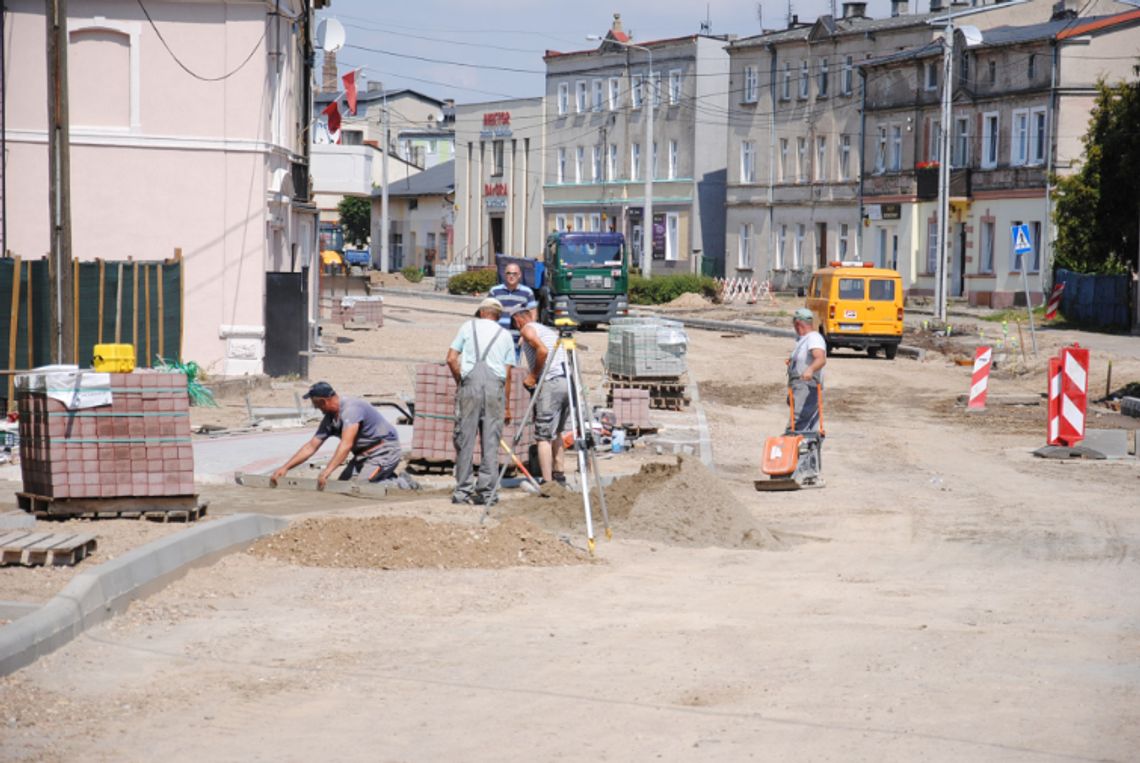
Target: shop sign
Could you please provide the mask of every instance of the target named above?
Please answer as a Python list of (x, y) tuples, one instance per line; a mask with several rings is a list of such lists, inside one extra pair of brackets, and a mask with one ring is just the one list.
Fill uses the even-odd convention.
[(506, 209), (508, 205), (509, 189), (508, 184), (504, 183), (488, 183), (484, 185), (484, 204), (487, 209)]
[(483, 114), (483, 127), (480, 133), (480, 138), (485, 140), (511, 137), (513, 133), (511, 127), (511, 117), (510, 112), (504, 111), (499, 112), (488, 112)]

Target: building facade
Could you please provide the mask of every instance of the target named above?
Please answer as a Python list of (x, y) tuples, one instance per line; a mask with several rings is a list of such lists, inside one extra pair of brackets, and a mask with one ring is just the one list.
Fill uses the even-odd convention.
[[(455, 187), (455, 161), (449, 161), (389, 184), (390, 270), (395, 271), (410, 266), (433, 271), (438, 264), (447, 261), (454, 246), (453, 232)], [(372, 195), (372, 240), (377, 241), (381, 239), (381, 192), (378, 188)]]

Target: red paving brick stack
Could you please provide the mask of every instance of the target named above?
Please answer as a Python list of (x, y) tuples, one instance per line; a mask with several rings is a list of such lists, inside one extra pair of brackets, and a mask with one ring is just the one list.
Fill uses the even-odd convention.
[(110, 375), (112, 404), (74, 410), (40, 390), (22, 389), (18, 396), (21, 464), (24, 492), (50, 498), (110, 498), (152, 496), (186, 496), (194, 494), (194, 465), (188, 409), (189, 405), (186, 376), (180, 373), (140, 372)]
[(336, 298), (332, 301), (330, 318), (332, 322), (344, 325), (353, 321), (383, 326), (383, 301), (381, 295), (364, 297), (353, 296), (340, 298)]
[(612, 406), (616, 422), (619, 426), (639, 429), (650, 429), (655, 428), (650, 421), (650, 395), (648, 389), (618, 387), (614, 386), (612, 390)]
[[(416, 367), (415, 396), (415, 415), (411, 459), (432, 462), (452, 462), (456, 459), (453, 441), (457, 386), (446, 364), (424, 364)], [(516, 371), (511, 374), (510, 396), (507, 421), (503, 429), (503, 439), (510, 445), (530, 403), (530, 396), (523, 385), (523, 373)], [(523, 458), (533, 441), (533, 427), (528, 424), (516, 452)], [(477, 442), (474, 459), (475, 463), (481, 462), (481, 447)], [(499, 463), (506, 463), (508, 456), (499, 448)]]

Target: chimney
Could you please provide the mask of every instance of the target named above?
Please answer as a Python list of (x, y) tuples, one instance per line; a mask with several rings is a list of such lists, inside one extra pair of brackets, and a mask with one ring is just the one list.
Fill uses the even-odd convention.
[(611, 28), (611, 32), (613, 36), (617, 36), (623, 33), (623, 26), (621, 20), (621, 13), (613, 13), (613, 20)]
[(368, 80), (366, 92), (371, 93), (377, 93), (383, 90), (383, 81), (376, 81)]
[(1051, 20), (1055, 21), (1065, 19), (1071, 19), (1076, 17), (1080, 8), (1080, 4), (1070, 0), (1059, 0), (1052, 6), (1052, 16)]
[(842, 17), (845, 19), (855, 19), (866, 18), (866, 2), (844, 2), (842, 5)]
[(328, 93), (336, 93), (338, 90), (338, 70), (335, 51), (325, 52), (322, 63), (322, 78), (321, 91)]
[(907, 14), (909, 9), (909, 0), (891, 0), (891, 17), (896, 17)]
[(930, 13), (936, 13), (944, 11), (944, 6), (942, 0), (930, 0)]

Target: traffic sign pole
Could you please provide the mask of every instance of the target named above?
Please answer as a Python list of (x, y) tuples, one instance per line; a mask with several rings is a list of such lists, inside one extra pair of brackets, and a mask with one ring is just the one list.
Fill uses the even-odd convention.
[(1023, 281), (1023, 286), (1027, 303), (1027, 307), (1028, 321), (1030, 329), (1032, 346), (1035, 358), (1038, 356), (1038, 352), (1032, 306), (1027, 274), (1026, 258), (1023, 254), (1021, 258), (1021, 270)]
[(1023, 285), (1027, 306), (1028, 322), (1030, 327), (1031, 339), (1034, 355), (1038, 357), (1038, 350), (1032, 308), (1032, 303), (1028, 280), (1026, 259), (1034, 251), (1028, 224), (1011, 225), (1012, 248), (1015, 254), (1020, 260), (1020, 269), (1023, 280)]

